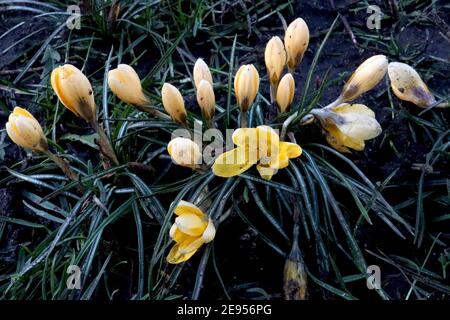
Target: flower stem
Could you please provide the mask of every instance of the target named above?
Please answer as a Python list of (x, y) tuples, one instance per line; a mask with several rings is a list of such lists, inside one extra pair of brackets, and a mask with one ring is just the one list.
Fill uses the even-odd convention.
[(48, 150), (44, 152), (51, 160), (57, 164), (68, 178), (74, 181), (79, 182), (79, 178), (77, 174), (71, 169), (69, 163), (59, 156), (55, 155), (55, 154)]
[(247, 128), (248, 126), (248, 116), (246, 111), (241, 111), (240, 114), (240, 127), (243, 128)]
[(149, 105), (141, 106), (136, 105), (136, 108), (139, 110), (150, 114), (157, 118), (161, 119), (162, 120), (171, 120), (171, 117), (168, 115), (156, 109), (155, 109)]
[[(110, 142), (109, 139), (102, 128), (101, 127), (97, 119), (95, 119), (91, 121), (91, 125), (98, 135), (99, 139), (98, 139), (97, 143), (103, 156), (109, 161), (107, 162), (111, 162), (114, 164), (118, 166), (119, 162)], [(105, 163), (106, 166), (110, 167), (110, 163)]]

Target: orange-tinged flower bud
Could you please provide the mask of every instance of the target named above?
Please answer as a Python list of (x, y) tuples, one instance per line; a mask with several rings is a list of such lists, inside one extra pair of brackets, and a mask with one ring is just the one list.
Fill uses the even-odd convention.
[(254, 101), (258, 92), (259, 88), (259, 76), (258, 72), (254, 66), (251, 64), (249, 65), (244, 65), (240, 67), (235, 76), (234, 85), (237, 102), (242, 112), (246, 112), (250, 108)]
[(51, 84), (61, 103), (75, 114), (88, 122), (92, 122), (96, 117), (96, 107), (92, 88), (91, 84), (87, 78), (79, 69), (74, 66), (69, 64), (64, 65), (56, 68), (52, 71), (51, 78)]
[(286, 64), (286, 53), (283, 42), (281, 40), (278, 36), (275, 36), (270, 39), (267, 44), (265, 50), (265, 62), (269, 78), (270, 84), (276, 88), (281, 77), (284, 68)]

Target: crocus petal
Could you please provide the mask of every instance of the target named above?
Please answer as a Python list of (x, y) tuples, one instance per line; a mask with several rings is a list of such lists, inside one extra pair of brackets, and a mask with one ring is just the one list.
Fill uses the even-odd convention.
[(255, 128), (239, 128), (234, 131), (232, 136), (232, 140), (234, 144), (240, 147), (244, 147), (257, 148), (258, 140), (257, 129)]
[(346, 135), (336, 127), (334, 126), (332, 126), (326, 129), (329, 133), (331, 135), (336, 139), (338, 144), (345, 146), (358, 151), (362, 151), (364, 149), (365, 145), (364, 140), (359, 140), (353, 139), (350, 137)]
[(167, 257), (167, 262), (171, 264), (178, 264), (186, 261), (190, 258), (195, 254), (196, 250), (192, 251), (188, 253), (184, 253), (180, 252), (179, 248), (180, 244), (175, 244), (170, 251)]
[(176, 224), (173, 224), (170, 230), (169, 234), (172, 239), (177, 243), (181, 243), (187, 241), (192, 241), (198, 238), (198, 237), (191, 236), (184, 233), (178, 228)]
[(261, 177), (262, 178), (266, 180), (270, 180), (277, 171), (277, 169), (276, 168), (272, 168), (269, 166), (258, 164), (256, 167)]
[(257, 153), (258, 153), (256, 149), (250, 149), (246, 148), (238, 147), (222, 154), (216, 159), (214, 164), (212, 167), (213, 172), (216, 176), (225, 177), (229, 177), (236, 176), (244, 172), (250, 168), (254, 164), (258, 161)]
[(195, 252), (197, 250), (204, 244), (204, 241), (202, 237), (198, 237), (200, 238), (195, 238), (192, 240), (185, 241), (179, 245), (179, 253), (183, 254), (187, 254), (193, 251)]
[(375, 114), (371, 109), (366, 106), (362, 104), (352, 104), (344, 103), (332, 109), (332, 111), (336, 112), (337, 113), (355, 113), (373, 118), (375, 118)]
[(298, 144), (286, 142), (280, 142), (279, 149), (280, 154), (282, 154), (286, 153), (286, 154), (290, 159), (299, 157), (302, 153), (302, 149), (301, 148)]
[(174, 210), (174, 213), (179, 216), (185, 214), (193, 214), (202, 218), (206, 217), (202, 210), (193, 204), (189, 202), (182, 200), (178, 203), (178, 204)]
[(213, 222), (212, 219), (209, 219), (209, 221), (207, 227), (204, 232), (202, 236), (203, 241), (206, 243), (207, 243), (211, 242), (214, 238), (216, 233), (216, 230)]
[(206, 221), (198, 216), (198, 215), (188, 213), (179, 216), (175, 219), (175, 223), (178, 229), (184, 233), (188, 235), (196, 237), (202, 235), (207, 226), (207, 225)]

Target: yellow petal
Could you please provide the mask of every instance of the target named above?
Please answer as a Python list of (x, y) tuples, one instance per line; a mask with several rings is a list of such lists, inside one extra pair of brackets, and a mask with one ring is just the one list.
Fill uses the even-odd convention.
[(366, 106), (362, 104), (351, 104), (345, 103), (333, 108), (332, 111), (338, 113), (356, 113), (370, 117), (375, 118), (375, 114), (371, 109)]
[(195, 252), (197, 250), (204, 244), (204, 241), (202, 237), (198, 237), (200, 238), (194, 238), (193, 240), (189, 240), (185, 241), (182, 243), (181, 242), (178, 250), (180, 254), (187, 254), (193, 251)]
[(257, 129), (255, 128), (239, 128), (234, 131), (232, 136), (232, 140), (234, 144), (240, 147), (257, 148), (258, 144), (258, 136)]
[(210, 120), (213, 116), (215, 111), (215, 97), (212, 85), (206, 80), (201, 80), (197, 87), (197, 91), (196, 98), (197, 96), (197, 101), (202, 111), (205, 118)]
[(269, 167), (271, 166), (266, 166), (261, 164), (257, 164), (257, 169), (261, 177), (262, 178), (266, 180), (270, 180), (277, 171), (277, 169), (273, 168)]
[(273, 85), (277, 85), (281, 77), (284, 68), (286, 64), (286, 53), (283, 42), (281, 40), (278, 36), (275, 36), (270, 39), (267, 44), (265, 50), (265, 62), (269, 78), (270, 83)]
[(198, 238), (199, 237), (190, 236), (184, 233), (179, 229), (175, 223), (174, 223), (171, 228), (169, 234), (172, 239), (177, 243), (181, 243), (185, 241), (192, 241)]
[(289, 159), (290, 157), (290, 159), (299, 157), (302, 153), (302, 149), (301, 148), (298, 144), (286, 142), (280, 142), (279, 150), (280, 154), (286, 154)]
[(175, 244), (170, 251), (167, 257), (167, 262), (171, 264), (178, 264), (186, 261), (190, 258), (195, 254), (196, 250), (194, 250), (188, 253), (181, 253), (179, 250), (179, 244)]
[(187, 213), (179, 216), (175, 219), (175, 223), (178, 229), (182, 232), (190, 236), (197, 237), (202, 235), (205, 230), (207, 226), (207, 222), (205, 220), (194, 214)]
[(225, 177), (229, 177), (236, 176), (244, 172), (250, 168), (254, 164), (258, 161), (258, 154), (257, 149), (251, 149), (238, 147), (222, 154), (216, 159), (212, 168), (213, 172), (216, 176)]
[(161, 92), (163, 106), (166, 111), (172, 118), (176, 122), (182, 124), (186, 122), (187, 113), (185, 107), (184, 100), (179, 90), (174, 86), (168, 83), (164, 83)]
[(185, 214), (193, 214), (198, 216), (202, 218), (206, 216), (205, 215), (202, 210), (195, 205), (189, 202), (182, 200), (178, 203), (178, 204), (174, 210), (174, 213), (179, 216)]
[(213, 219), (209, 219), (207, 227), (204, 232), (202, 236), (203, 241), (206, 243), (207, 243), (211, 242), (214, 238), (216, 233), (216, 229), (212, 220)]
[(279, 136), (275, 130), (269, 126), (263, 125), (257, 127), (258, 139), (259, 158), (266, 157), (270, 157), (278, 154), (279, 140)]
[(288, 108), (292, 103), (294, 97), (295, 89), (295, 82), (293, 77), (292, 74), (288, 73), (280, 80), (276, 94), (276, 101), (278, 105), (280, 112), (286, 112)]
[(213, 82), (211, 73), (208, 66), (204, 61), (203, 59), (199, 58), (196, 62), (194, 66), (193, 73), (194, 83), (196, 88), (198, 88), (202, 80), (205, 80), (211, 84), (211, 88), (213, 86)]
[(242, 112), (246, 112), (253, 103), (255, 99), (259, 89), (259, 75), (257, 69), (252, 65), (242, 65), (239, 69), (235, 76), (234, 87), (235, 85), (235, 92), (238, 104)]
[(363, 150), (365, 146), (364, 140), (359, 140), (353, 139), (341, 132), (337, 127), (333, 126), (328, 128), (327, 129), (327, 130), (331, 136), (333, 136), (336, 140), (336, 144), (338, 145), (342, 145), (349, 148), (359, 151)]

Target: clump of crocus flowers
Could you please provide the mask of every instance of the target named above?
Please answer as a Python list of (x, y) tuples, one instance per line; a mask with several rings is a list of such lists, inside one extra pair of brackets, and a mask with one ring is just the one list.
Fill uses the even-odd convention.
[[(260, 74), (253, 64), (240, 65), (234, 77), (234, 92), (239, 109), (240, 127), (234, 131), (232, 138), (235, 148), (216, 155), (215, 161), (205, 168), (218, 176), (226, 178), (240, 175), (254, 166), (263, 179), (270, 180), (279, 170), (289, 166), (289, 160), (301, 157), (302, 149), (290, 134), (290, 142), (284, 140), (289, 126), (300, 114), (298, 109), (287, 114), (294, 102), (296, 89), (295, 71), (307, 51), (310, 37), (308, 26), (302, 18), (296, 18), (287, 28), (283, 40), (276, 35), (267, 42), (264, 54), (271, 103), (281, 116), (287, 116), (280, 128), (281, 132), (268, 124), (249, 129), (247, 117), (249, 111), (258, 99), (260, 84)], [(352, 74), (346, 82), (340, 94), (334, 101), (322, 108), (314, 108), (300, 119), (299, 124), (306, 125), (318, 120), (328, 143), (339, 152), (362, 151), (366, 141), (377, 137), (382, 131), (373, 111), (363, 104), (351, 103), (376, 86), (388, 74), (393, 92), (399, 99), (410, 102), (422, 108), (448, 107), (448, 103), (438, 102), (416, 70), (407, 64), (389, 61), (384, 55), (375, 55), (364, 61)], [(99, 123), (92, 85), (83, 72), (73, 65), (65, 64), (54, 69), (51, 75), (51, 85), (60, 102), (75, 115), (85, 120), (97, 133), (97, 141), (106, 168), (120, 163), (105, 131)], [(145, 92), (138, 74), (130, 65), (120, 64), (108, 72), (108, 85), (112, 92), (122, 101), (158, 118), (172, 121), (188, 129), (191, 120), (186, 110), (183, 96), (177, 87), (169, 83), (164, 83), (161, 90), (162, 111), (154, 106)], [(168, 262), (174, 264), (184, 262), (194, 255), (202, 245), (213, 241), (216, 231), (215, 222), (197, 206), (182, 200), (173, 210), (177, 216), (168, 234), (175, 242), (167, 257)], [(20, 107), (15, 107), (6, 124), (6, 131), (13, 142), (26, 149), (45, 154), (57, 164), (71, 180), (78, 181), (78, 177), (62, 157), (50, 151), (47, 140), (39, 123), (28, 111)], [(215, 128), (216, 99), (212, 74), (206, 62), (200, 58), (194, 63), (192, 80), (197, 102), (204, 122), (210, 128)], [(175, 137), (167, 144), (167, 150), (174, 164), (203, 172), (205, 167), (202, 163), (203, 146), (189, 137)], [(291, 273), (287, 265), (289, 278)]]

